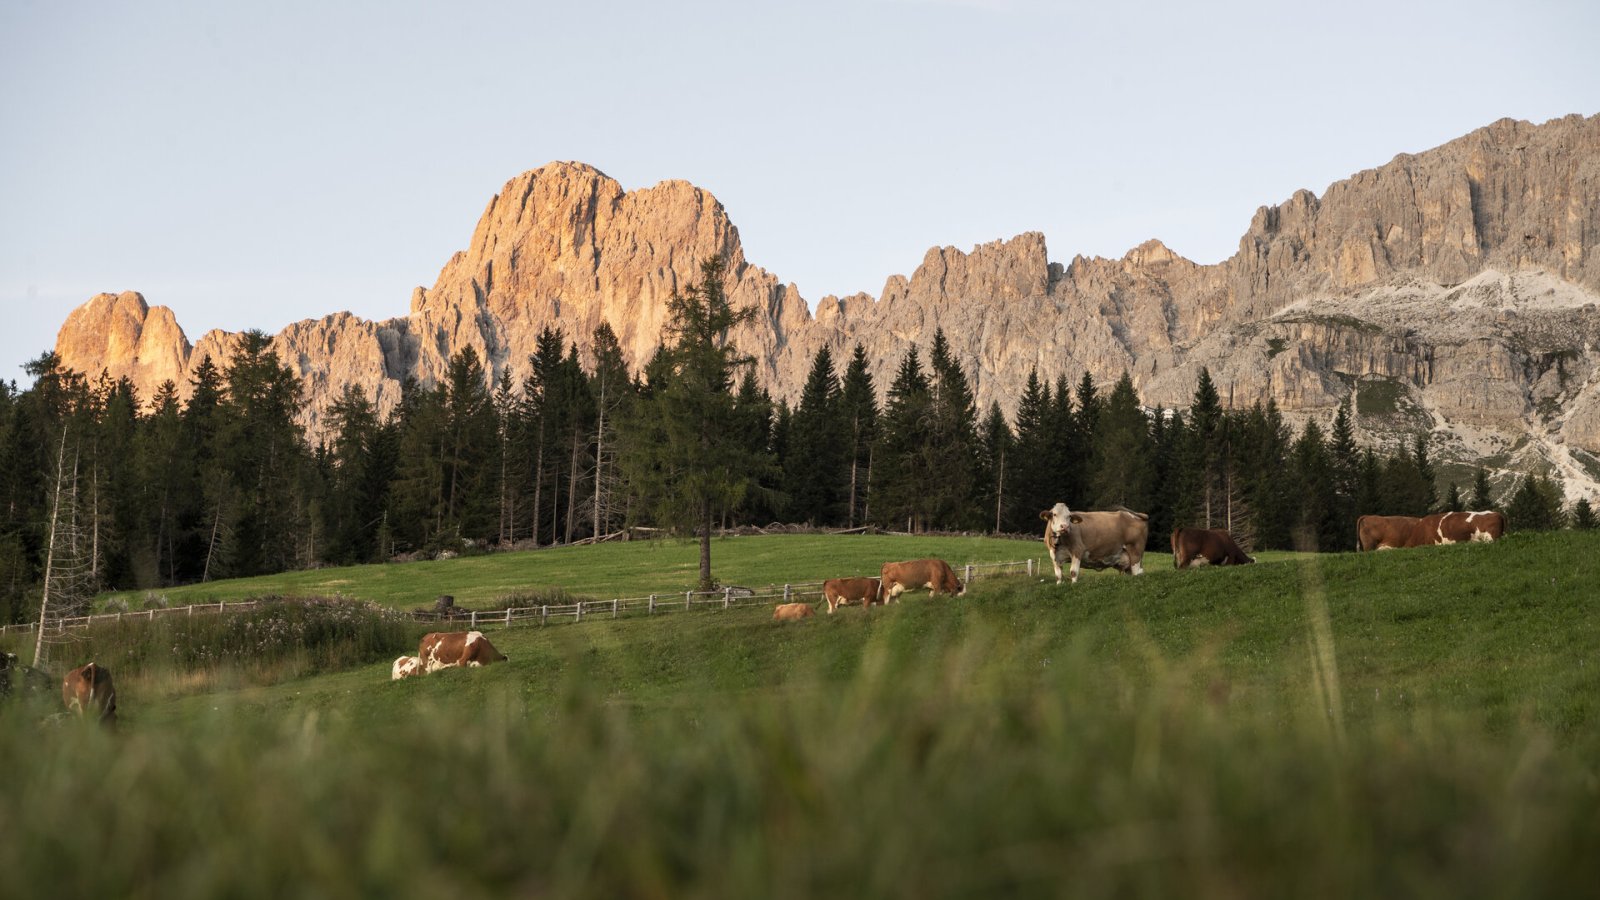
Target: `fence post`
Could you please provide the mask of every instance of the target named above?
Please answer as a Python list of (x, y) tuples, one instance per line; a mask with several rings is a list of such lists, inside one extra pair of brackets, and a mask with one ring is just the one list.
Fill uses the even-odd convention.
[(962, 583), (966, 586), (970, 586), (973, 579), (973, 566), (969, 562), (965, 567), (965, 581)]
[(619, 603), (619, 599), (614, 598), (612, 602), (612, 610), (613, 618), (618, 618)]
[(223, 612), (224, 605), (224, 601), (219, 600), (218, 605), (218, 609), (219, 613)]
[(1031, 578), (1034, 573), (1034, 561), (1032, 557), (1030, 557), (1026, 560), (1027, 564), (1027, 575)]
[(731, 602), (731, 587), (725, 586), (724, 591), (724, 604), (723, 602), (724, 610), (728, 608)]
[(187, 608), (187, 614), (190, 618), (193, 615), (194, 605), (190, 604)]
[(690, 607), (692, 599), (692, 591), (685, 591), (685, 608), (687, 611)]
[(148, 612), (148, 620), (152, 622), (156, 610), (152, 607)]
[(791, 585), (785, 582), (783, 592), (783, 599), (786, 604), (791, 601)]
[(548, 614), (548, 605), (541, 605), (541, 624), (542, 626), (547, 624)]
[(512, 619), (512, 610), (509, 606), (505, 611), (505, 625), (508, 629), (511, 625)]
[(470, 621), (469, 627), (473, 629), (477, 629), (477, 611), (473, 609), (470, 613), (469, 623)]
[(581, 622), (583, 611), (583, 602), (580, 601), (575, 604), (575, 622)]
[(649, 597), (648, 614), (653, 615), (656, 601), (656, 596), (653, 592)]

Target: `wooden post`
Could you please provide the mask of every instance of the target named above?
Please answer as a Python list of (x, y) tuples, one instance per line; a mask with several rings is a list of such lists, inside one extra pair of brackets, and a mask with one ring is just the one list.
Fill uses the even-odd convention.
[(687, 611), (690, 607), (692, 599), (692, 591), (685, 591), (685, 608)]
[(653, 615), (656, 602), (656, 596), (653, 592), (649, 597), (648, 614)]
[(581, 622), (583, 611), (583, 602), (580, 601), (575, 604), (575, 622)]
[(790, 602), (791, 592), (791, 585), (785, 582), (783, 590), (783, 601), (786, 603)]
[(612, 613), (614, 619), (618, 617), (619, 607), (619, 599), (614, 598), (612, 602)]
[(187, 608), (187, 616), (192, 617), (194, 609), (194, 605), (190, 604)]
[(723, 605), (724, 609), (728, 608), (731, 602), (731, 587), (725, 586), (724, 591)]
[(1034, 561), (1032, 557), (1027, 558), (1027, 575), (1031, 578), (1034, 573)]
[(478, 614), (476, 610), (471, 610), (469, 619), (470, 623), (469, 627), (473, 629), (477, 629), (477, 616)]
[(965, 575), (964, 586), (970, 586), (973, 576), (973, 567), (970, 563), (965, 565)]
[(505, 627), (509, 628), (511, 626), (512, 618), (512, 610), (509, 606), (505, 612)]
[(547, 624), (548, 614), (548, 605), (541, 605), (541, 624), (542, 626)]

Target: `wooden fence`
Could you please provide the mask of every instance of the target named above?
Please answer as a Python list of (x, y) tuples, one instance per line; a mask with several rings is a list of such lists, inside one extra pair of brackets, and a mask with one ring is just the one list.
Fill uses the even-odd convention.
[[(693, 591), (657, 593), (639, 597), (581, 601), (568, 604), (531, 606), (489, 611), (462, 610), (446, 618), (437, 613), (415, 612), (406, 614), (420, 621), (439, 621), (474, 628), (493, 626), (511, 627), (582, 621), (593, 617), (616, 618), (626, 615), (656, 615), (708, 607), (725, 609), (768, 602), (799, 602), (822, 598), (824, 581), (772, 585), (768, 590), (760, 592), (732, 586), (709, 592)], [(159, 617), (230, 613), (255, 608), (264, 601), (246, 600), (71, 617), (50, 623), (46, 634), (57, 634), (114, 621), (152, 621)], [(1011, 574), (1035, 574), (1034, 559), (996, 563), (968, 563), (960, 570), (967, 585), (975, 579)], [(33, 634), (38, 623), (0, 626), (0, 635), (15, 633)]]

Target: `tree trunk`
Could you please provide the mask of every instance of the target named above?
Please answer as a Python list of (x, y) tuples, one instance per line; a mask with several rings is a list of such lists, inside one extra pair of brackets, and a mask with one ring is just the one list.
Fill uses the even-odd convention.
[(857, 503), (857, 475), (859, 464), (859, 414), (852, 420), (852, 431), (853, 435), (849, 497), (849, 504), (847, 516), (847, 528), (854, 528)]
[(997, 488), (995, 533), (1000, 533), (1002, 517), (1005, 464), (1005, 455), (1002, 450), (999, 460), (999, 467)]
[(569, 487), (565, 529), (565, 543), (571, 544), (576, 510), (575, 506), (578, 480), (578, 470), (577, 466), (580, 441), (579, 431), (575, 423), (572, 434), (572, 441), (569, 460)]
[(702, 499), (701, 506), (700, 565), (700, 590), (711, 590), (712, 586), (710, 549), (711, 545), (712, 521), (712, 506), (711, 501), (709, 497)]
[(220, 521), (222, 513), (222, 503), (219, 499), (215, 515), (213, 528), (203, 569), (202, 583), (209, 581), (209, 572), (216, 549), (220, 527)]
[(874, 454), (873, 448), (869, 446), (869, 450), (865, 483), (862, 501), (862, 523), (870, 522), (870, 495)]
[(605, 437), (607, 379), (601, 377), (599, 401), (597, 405), (598, 415), (595, 443), (594, 483), (592, 536), (597, 538), (602, 534), (601, 525), (601, 501)]
[(540, 545), (540, 520), (542, 513), (542, 490), (545, 449), (544, 444), (544, 421), (541, 415), (536, 444), (535, 485), (532, 508), (533, 526), (533, 541), (536, 548)]
[(63, 426), (61, 443), (58, 452), (58, 464), (52, 508), (42, 595), (38, 621), (33, 666), (40, 667), (46, 616), (51, 600), (51, 588), (53, 579), (58, 537), (59, 520), (64, 478), (64, 456), (66, 440), (66, 427)]

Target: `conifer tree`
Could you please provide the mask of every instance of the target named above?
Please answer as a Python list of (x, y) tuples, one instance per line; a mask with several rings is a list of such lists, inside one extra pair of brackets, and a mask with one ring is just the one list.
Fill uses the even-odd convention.
[(1089, 447), (1074, 410), (1070, 380), (1063, 373), (1056, 380), (1044, 426), (1045, 441), (1044, 445), (1045, 457), (1046, 497), (1054, 498), (1051, 503), (1062, 501), (1075, 509), (1084, 508), (1088, 505), (1085, 461), (1088, 457)]
[(1019, 499), (1013, 517), (1008, 519), (1005, 530), (1013, 532), (1033, 532), (1038, 524), (1037, 513), (1032, 506), (1047, 507), (1064, 498), (1053, 493), (1056, 489), (1052, 479), (1049, 425), (1052, 419), (1053, 407), (1049, 386), (1040, 380), (1036, 368), (1032, 368), (1017, 406), (1015, 434), (1016, 447), (1012, 494)]
[(1549, 479), (1536, 475), (1525, 476), (1506, 507), (1505, 514), (1511, 525), (1519, 531), (1544, 531), (1560, 529), (1565, 526), (1562, 491), (1559, 485)]
[(839, 439), (845, 428), (841, 413), (842, 399), (830, 349), (825, 344), (817, 352), (790, 424), (789, 450), (783, 462), (789, 514), (792, 520), (817, 525), (830, 525), (843, 519), (848, 447)]
[(859, 342), (855, 347), (845, 373), (841, 389), (841, 418), (848, 430), (850, 444), (847, 455), (849, 468), (846, 527), (853, 528), (867, 517), (866, 500), (868, 496), (879, 412), (873, 379), (868, 369), (866, 352)]
[(1091, 496), (1096, 507), (1103, 509), (1127, 508), (1148, 513), (1153, 497), (1153, 448), (1149, 431), (1149, 422), (1141, 407), (1130, 377), (1125, 372), (1096, 414), (1097, 426), (1093, 432), (1095, 440), (1092, 456)]
[(1600, 523), (1591, 504), (1587, 498), (1580, 498), (1574, 505), (1570, 519), (1573, 528), (1579, 530), (1593, 530), (1600, 527)]
[(1297, 482), (1298, 513), (1293, 542), (1297, 549), (1332, 551), (1354, 541), (1344, 535), (1351, 529), (1334, 517), (1336, 510), (1332, 465), (1321, 429), (1314, 420), (1309, 420), (1293, 448), (1293, 461)]
[(1431, 512), (1438, 506), (1437, 477), (1430, 458), (1429, 445), (1431, 435), (1427, 432), (1420, 432), (1414, 437), (1413, 452), (1413, 459), (1423, 486), (1421, 498), (1424, 504), (1423, 509)]
[(783, 434), (775, 442), (774, 405), (768, 392), (757, 384), (753, 366), (746, 366), (735, 399), (735, 426), (729, 437), (739, 442), (750, 454), (752, 462), (750, 487), (738, 511), (761, 523), (775, 521), (790, 498), (785, 492), (786, 478), (784, 463), (791, 458), (792, 422), (787, 406), (783, 407)]
[(1463, 511), (1464, 507), (1464, 502), (1457, 482), (1451, 481), (1448, 493), (1444, 503), (1444, 511), (1453, 512)]
[(1212, 528), (1221, 526), (1226, 510), (1223, 448), (1225, 431), (1224, 415), (1216, 389), (1207, 369), (1202, 367), (1190, 409), (1187, 446), (1182, 465), (1182, 510), (1177, 524)]
[(922, 369), (917, 349), (913, 344), (907, 349), (888, 392), (880, 423), (877, 470), (882, 473), (874, 481), (872, 502), (875, 518), (892, 527), (902, 527), (914, 533), (929, 528), (930, 499), (934, 489), (928, 474), (929, 461), (927, 452), (932, 440), (933, 404), (928, 380)]
[(715, 509), (738, 508), (760, 463), (746, 447), (721, 437), (735, 423), (734, 374), (752, 361), (728, 343), (729, 331), (755, 316), (752, 307), (734, 311), (723, 290), (724, 262), (714, 258), (701, 265), (701, 280), (669, 300), (668, 348), (662, 356), (670, 372), (666, 385), (651, 397), (661, 441), (654, 446), (635, 447), (630, 454), (634, 474), (645, 493), (657, 497), (657, 509), (664, 521), (697, 530), (700, 538), (699, 586), (708, 590), (713, 584), (711, 561), (711, 536)]
[(1475, 474), (1473, 491), (1470, 503), (1473, 511), (1487, 511), (1494, 508), (1491, 488), (1486, 469), (1479, 467)]
[(934, 492), (930, 498), (929, 513), (934, 526), (957, 529), (981, 525), (984, 517), (976, 513), (980, 494), (980, 443), (975, 402), (964, 372), (952, 353), (941, 327), (936, 329), (929, 358), (932, 444), (925, 454), (929, 466), (930, 486)]
[(618, 463), (618, 424), (627, 418), (634, 393), (618, 339), (609, 324), (603, 321), (594, 332), (592, 349), (594, 367), (591, 388), (595, 407), (592, 521), (591, 530), (595, 536), (609, 534), (614, 526), (625, 518), (625, 486)]
[(1015, 486), (1011, 484), (1014, 454), (1015, 439), (997, 402), (992, 402), (982, 429), (982, 500), (984, 510), (992, 509), (994, 514), (992, 525), (995, 533), (1002, 532), (1014, 517), (1013, 509), (1016, 505)]

